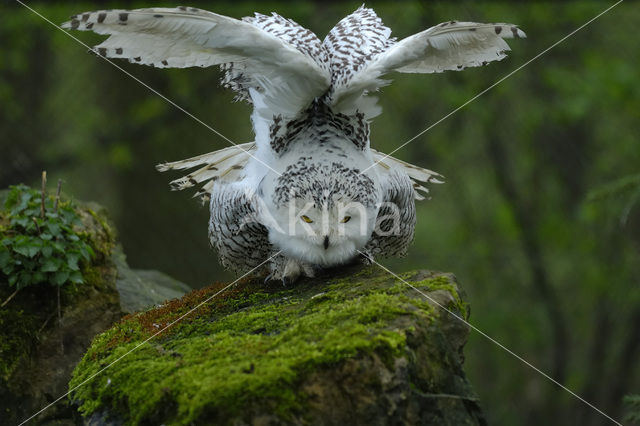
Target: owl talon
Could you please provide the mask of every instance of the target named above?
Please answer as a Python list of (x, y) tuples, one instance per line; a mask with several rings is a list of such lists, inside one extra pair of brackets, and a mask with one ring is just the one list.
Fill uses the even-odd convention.
[(280, 280), (285, 287), (292, 285), (301, 277), (311, 277), (315, 276), (314, 266), (295, 259), (283, 257), (278, 257), (271, 265), (271, 272), (265, 280), (265, 282), (273, 280)]

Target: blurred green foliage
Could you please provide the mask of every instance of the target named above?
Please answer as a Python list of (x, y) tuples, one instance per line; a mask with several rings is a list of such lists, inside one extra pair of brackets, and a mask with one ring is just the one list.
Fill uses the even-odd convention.
[[(640, 8), (636, 2), (625, 2), (540, 57), (393, 155), (445, 174), (446, 184), (432, 186), (432, 201), (419, 203), (416, 238), (408, 258), (384, 262), (394, 271), (425, 268), (455, 272), (467, 292), (472, 310), (471, 322), (614, 417), (623, 418), (622, 397), (640, 390), (640, 208), (632, 177), (640, 173), (640, 88), (637, 69), (640, 58), (636, 37)], [(4, 7), (0, 64), (0, 185), (30, 182), (45, 168), (53, 178), (62, 177), (69, 192), (105, 204), (111, 211), (132, 266), (160, 269), (196, 286), (231, 277), (219, 267), (206, 238), (207, 211), (184, 193), (169, 193), (167, 183), (172, 176), (156, 174), (154, 164), (188, 157), (227, 146), (226, 142), (105, 61), (85, 53), (86, 48), (18, 5)], [(394, 82), (379, 93), (384, 112), (372, 125), (372, 146), (390, 152), (614, 3), (599, 1), (547, 2), (369, 2), (400, 39), (449, 19), (517, 23), (528, 35), (527, 40), (512, 40), (510, 58), (481, 68), (431, 75), (392, 75)], [(466, 349), (466, 368), (492, 424), (572, 424), (603, 425), (604, 418), (474, 332)], [(248, 108), (218, 86), (218, 69), (158, 70), (118, 61), (118, 65), (238, 143), (252, 140)], [(236, 17), (275, 11), (306, 26), (323, 37), (337, 21), (360, 5), (356, 2), (235, 2), (190, 2), (195, 6)], [(74, 13), (102, 8), (154, 6), (157, 1), (58, 4), (29, 4), (55, 23), (61, 23)], [(93, 34), (72, 34), (91, 46), (102, 38)]]
[(69, 284), (80, 284), (84, 282), (79, 262), (89, 262), (94, 253), (85, 236), (77, 233), (73, 227), (80, 224), (80, 218), (69, 201), (59, 203), (52, 197), (46, 197), (43, 204), (40, 191), (21, 185), (11, 187), (4, 206), (6, 211), (0, 211), (0, 279), (5, 278), (8, 284), (19, 289), (32, 285), (49, 283), (58, 286)]
[(628, 412), (624, 420), (630, 424), (640, 424), (640, 395), (631, 395), (626, 397), (625, 398), (625, 402), (628, 408)]

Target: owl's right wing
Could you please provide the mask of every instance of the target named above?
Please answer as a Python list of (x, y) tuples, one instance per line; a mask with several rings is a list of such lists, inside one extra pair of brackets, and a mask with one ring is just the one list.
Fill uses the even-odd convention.
[(239, 92), (241, 97), (247, 97), (250, 89), (260, 92), (261, 104), (279, 114), (294, 114), (306, 107), (315, 98), (326, 92), (330, 84), (330, 72), (323, 62), (314, 57), (314, 49), (321, 44), (314, 35), (294, 22), (275, 15), (271, 16), (258, 15), (240, 20), (195, 8), (180, 7), (176, 8), (153, 8), (130, 10), (114, 10), (89, 12), (76, 15), (61, 28), (93, 31), (100, 34), (108, 34), (108, 38), (94, 48), (95, 52), (105, 57), (127, 59), (131, 62), (165, 68), (206, 67), (216, 65), (224, 65), (227, 76), (223, 83)]
[[(353, 60), (347, 57), (340, 59), (345, 62), (339, 66), (346, 69), (335, 78), (332, 89), (332, 100), (334, 109), (347, 113), (356, 110), (370, 109), (370, 116), (376, 115), (377, 111), (372, 106), (371, 100), (367, 100), (367, 94), (389, 83), (380, 77), (394, 71), (404, 73), (437, 73), (449, 70), (458, 71), (468, 67), (483, 66), (490, 62), (503, 59), (510, 49), (504, 38), (525, 38), (526, 34), (515, 25), (503, 23), (445, 22), (397, 42), (390, 37), (390, 30), (386, 28), (371, 9), (360, 8), (352, 15), (360, 17), (354, 20), (347, 17), (336, 26), (337, 31), (333, 37), (325, 39), (325, 45), (339, 52), (342, 45), (367, 46), (371, 49)], [(368, 42), (369, 38), (378, 44)]]

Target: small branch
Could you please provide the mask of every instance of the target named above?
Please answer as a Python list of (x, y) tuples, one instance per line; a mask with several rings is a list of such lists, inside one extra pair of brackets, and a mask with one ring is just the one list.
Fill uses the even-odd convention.
[(58, 318), (58, 322), (60, 326), (61, 324), (61, 312), (60, 293), (60, 285), (58, 285), (57, 288), (57, 304)]
[[(61, 307), (60, 292), (60, 285), (57, 286), (57, 306), (58, 324), (58, 328), (61, 329), (62, 327)], [(65, 349), (64, 348), (64, 342), (62, 334), (60, 336), (59, 348), (59, 352), (60, 354), (64, 354)]]
[(60, 179), (59, 178), (58, 183), (56, 194), (54, 205), (54, 210), (57, 214), (61, 190), (62, 183), (62, 179)]
[(55, 313), (56, 312), (54, 312), (50, 314), (45, 321), (38, 331), (38, 334), (42, 332), (50, 320), (54, 317)]
[(9, 301), (13, 299), (13, 297), (17, 294), (20, 289), (18, 288), (0, 305), (0, 307), (4, 307)]
[(41, 198), (41, 218), (44, 219), (45, 217), (45, 208), (46, 188), (46, 183), (47, 179), (46, 175), (46, 171), (42, 171), (42, 177)]
[(453, 394), (439, 393), (426, 393), (422, 392), (417, 389), (412, 389), (413, 392), (423, 397), (428, 398), (439, 398), (456, 399), (474, 402), (479, 402), (479, 398), (457, 395)]
[(39, 234), (41, 234), (41, 230), (37, 222), (37, 219), (34, 217), (32, 217), (32, 219), (34, 223), (36, 226), (38, 233)]

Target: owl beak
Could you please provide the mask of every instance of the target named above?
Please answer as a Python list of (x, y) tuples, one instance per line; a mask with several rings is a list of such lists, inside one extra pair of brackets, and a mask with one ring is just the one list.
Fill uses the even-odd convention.
[(327, 250), (329, 246), (329, 236), (325, 236), (324, 239), (323, 245), (325, 250)]

